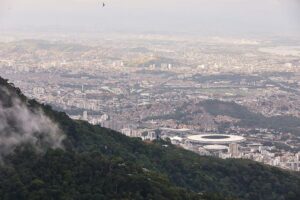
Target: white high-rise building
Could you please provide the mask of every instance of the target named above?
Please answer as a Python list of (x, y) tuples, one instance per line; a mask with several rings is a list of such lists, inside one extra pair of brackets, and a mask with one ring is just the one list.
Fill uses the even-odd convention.
[(239, 156), (238, 144), (234, 143), (230, 143), (232, 144), (229, 144), (229, 154), (232, 155), (230, 156), (234, 158)]
[(88, 114), (86, 110), (85, 112), (84, 110), (82, 119), (86, 121), (88, 121)]

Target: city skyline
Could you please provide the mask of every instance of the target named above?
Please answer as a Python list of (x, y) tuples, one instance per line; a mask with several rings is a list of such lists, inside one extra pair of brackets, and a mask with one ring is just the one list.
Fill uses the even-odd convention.
[(300, 0), (73, 0), (0, 0), (0, 199), (79, 199), (152, 199), (217, 200), (232, 199), (255, 200), (299, 200), (300, 194)]

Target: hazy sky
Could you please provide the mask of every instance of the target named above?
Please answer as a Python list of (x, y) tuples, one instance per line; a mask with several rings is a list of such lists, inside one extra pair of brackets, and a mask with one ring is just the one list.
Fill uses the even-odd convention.
[[(272, 33), (279, 34), (300, 34), (300, 0), (104, 0), (99, 1), (95, 0), (0, 0), (0, 30), (15, 29), (54, 30), (77, 31), (84, 31), (88, 30), (107, 31), (146, 32), (180, 32), (204, 34), (243, 34), (243, 35)], [(108, 5), (103, 10), (101, 7), (103, 1)]]

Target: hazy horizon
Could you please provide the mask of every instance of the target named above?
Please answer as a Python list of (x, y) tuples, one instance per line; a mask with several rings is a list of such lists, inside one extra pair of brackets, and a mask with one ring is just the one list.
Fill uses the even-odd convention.
[(96, 31), (107, 32), (117, 31), (126, 32), (144, 32), (167, 33), (187, 33), (203, 35), (235, 35), (239, 36), (275, 34), (278, 35), (296, 35), (300, 33), (300, 2), (297, 0), (183, 0), (166, 0), (162, 3), (157, 0), (148, 1), (140, 0), (105, 0), (106, 7), (102, 8), (102, 1), (92, 0), (68, 0), (54, 1), (46, 0), (42, 1), (34, 0), (29, 0), (25, 2), (21, 0), (0, 0), (0, 31), (51, 31), (74, 32)]

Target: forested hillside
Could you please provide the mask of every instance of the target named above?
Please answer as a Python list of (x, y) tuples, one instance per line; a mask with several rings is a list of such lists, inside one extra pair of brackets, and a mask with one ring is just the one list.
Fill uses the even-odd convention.
[[(207, 157), (201, 157), (195, 153), (184, 150), (163, 141), (156, 141), (152, 143), (145, 143), (138, 139), (132, 139), (113, 131), (97, 126), (93, 126), (85, 122), (72, 120), (64, 113), (55, 111), (49, 106), (42, 105), (33, 100), (29, 100), (16, 88), (5, 80), (0, 78), (0, 97), (1, 105), (0, 114), (2, 122), (0, 128), (0, 144), (7, 144), (0, 154), (1, 158), (0, 177), (0, 199), (138, 199), (251, 199), (256, 200), (299, 199), (300, 193), (300, 174), (281, 170), (246, 160), (223, 160)], [(48, 128), (47, 124), (52, 124)]]

